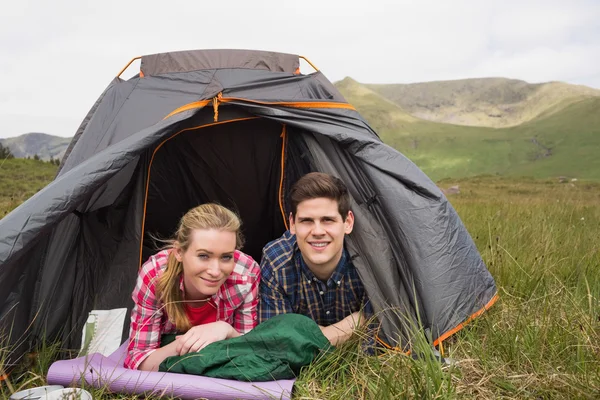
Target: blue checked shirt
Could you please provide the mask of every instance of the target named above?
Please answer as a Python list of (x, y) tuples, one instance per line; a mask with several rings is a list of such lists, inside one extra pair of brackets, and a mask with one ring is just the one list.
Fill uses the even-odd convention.
[(294, 313), (306, 315), (322, 326), (328, 326), (341, 320), (352, 313), (361, 309), (364, 304), (368, 316), (372, 315), (361, 280), (345, 249), (338, 265), (327, 282), (323, 282), (317, 278), (306, 265), (296, 243), (296, 237), (287, 230), (282, 237), (267, 244), (263, 250), (261, 265), (261, 272), (258, 319), (259, 323), (279, 314), (288, 313)]

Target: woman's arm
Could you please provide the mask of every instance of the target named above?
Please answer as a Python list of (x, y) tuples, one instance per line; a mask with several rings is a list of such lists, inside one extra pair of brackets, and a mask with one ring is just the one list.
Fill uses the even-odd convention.
[(257, 312), (258, 311), (259, 297), (260, 267), (253, 259), (248, 267), (248, 281), (250, 287), (244, 295), (242, 302), (234, 311), (233, 326), (238, 333), (244, 334), (253, 329), (257, 324), (258, 317)]
[(161, 334), (164, 327), (162, 322), (163, 312), (162, 307), (156, 297), (155, 292), (156, 282), (158, 278), (159, 264), (160, 259), (157, 255), (150, 258), (143, 266), (139, 273), (135, 288), (132, 294), (134, 305), (131, 315), (130, 333), (126, 359), (124, 363), (125, 367), (132, 369), (138, 369), (143, 360), (147, 357), (159, 347)]
[(224, 321), (216, 322), (195, 326), (182, 335), (177, 336), (175, 340), (167, 345), (153, 351), (139, 364), (138, 369), (146, 371), (158, 371), (161, 363), (167, 358), (173, 356), (179, 356), (199, 351), (208, 345), (217, 341), (240, 336), (240, 334), (230, 325)]
[(174, 340), (174, 341), (167, 345), (161, 348), (159, 348), (153, 351), (139, 364), (138, 369), (145, 371), (158, 371), (160, 365), (167, 357), (180, 355), (177, 351), (178, 340)]
[(177, 337), (175, 341), (177, 344), (175, 350), (178, 356), (199, 351), (210, 344), (219, 341), (240, 336), (239, 332), (228, 323), (224, 321), (219, 321), (196, 326), (195, 326), (182, 335)]

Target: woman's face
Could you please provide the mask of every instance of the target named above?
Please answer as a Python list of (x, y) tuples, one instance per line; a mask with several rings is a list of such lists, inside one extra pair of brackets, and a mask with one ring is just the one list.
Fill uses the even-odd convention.
[(235, 266), (234, 253), (236, 249), (236, 233), (232, 232), (213, 229), (194, 229), (191, 234), (189, 246), (185, 252), (181, 248), (175, 247), (175, 258), (183, 264), (183, 278), (186, 300), (203, 300), (216, 294), (221, 286), (232, 272)]

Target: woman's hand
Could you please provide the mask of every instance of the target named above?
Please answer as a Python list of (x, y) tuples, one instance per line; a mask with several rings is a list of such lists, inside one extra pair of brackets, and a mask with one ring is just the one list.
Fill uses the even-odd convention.
[(226, 322), (222, 321), (218, 321), (193, 327), (184, 334), (177, 337), (176, 352), (180, 355), (196, 352), (202, 349), (211, 343), (230, 338), (239, 336), (239, 333), (230, 325)]

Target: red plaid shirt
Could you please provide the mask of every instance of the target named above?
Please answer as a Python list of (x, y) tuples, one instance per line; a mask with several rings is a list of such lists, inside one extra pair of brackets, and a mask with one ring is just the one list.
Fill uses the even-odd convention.
[[(134, 305), (131, 315), (130, 337), (128, 345), (127, 357), (124, 362), (125, 367), (132, 369), (137, 369), (140, 363), (152, 352), (160, 346), (160, 339), (162, 334), (177, 332), (177, 328), (168, 318), (165, 307), (156, 296), (156, 283), (166, 268), (169, 254), (171, 250), (164, 250), (150, 257), (140, 270), (136, 286), (132, 294)], [(257, 322), (258, 286), (260, 275), (260, 267), (251, 257), (237, 250), (234, 254), (235, 266), (233, 271), (219, 290), (212, 298), (217, 308), (217, 320), (229, 322), (240, 334), (245, 334), (255, 327)], [(180, 287), (183, 292), (183, 284), (181, 279)]]

